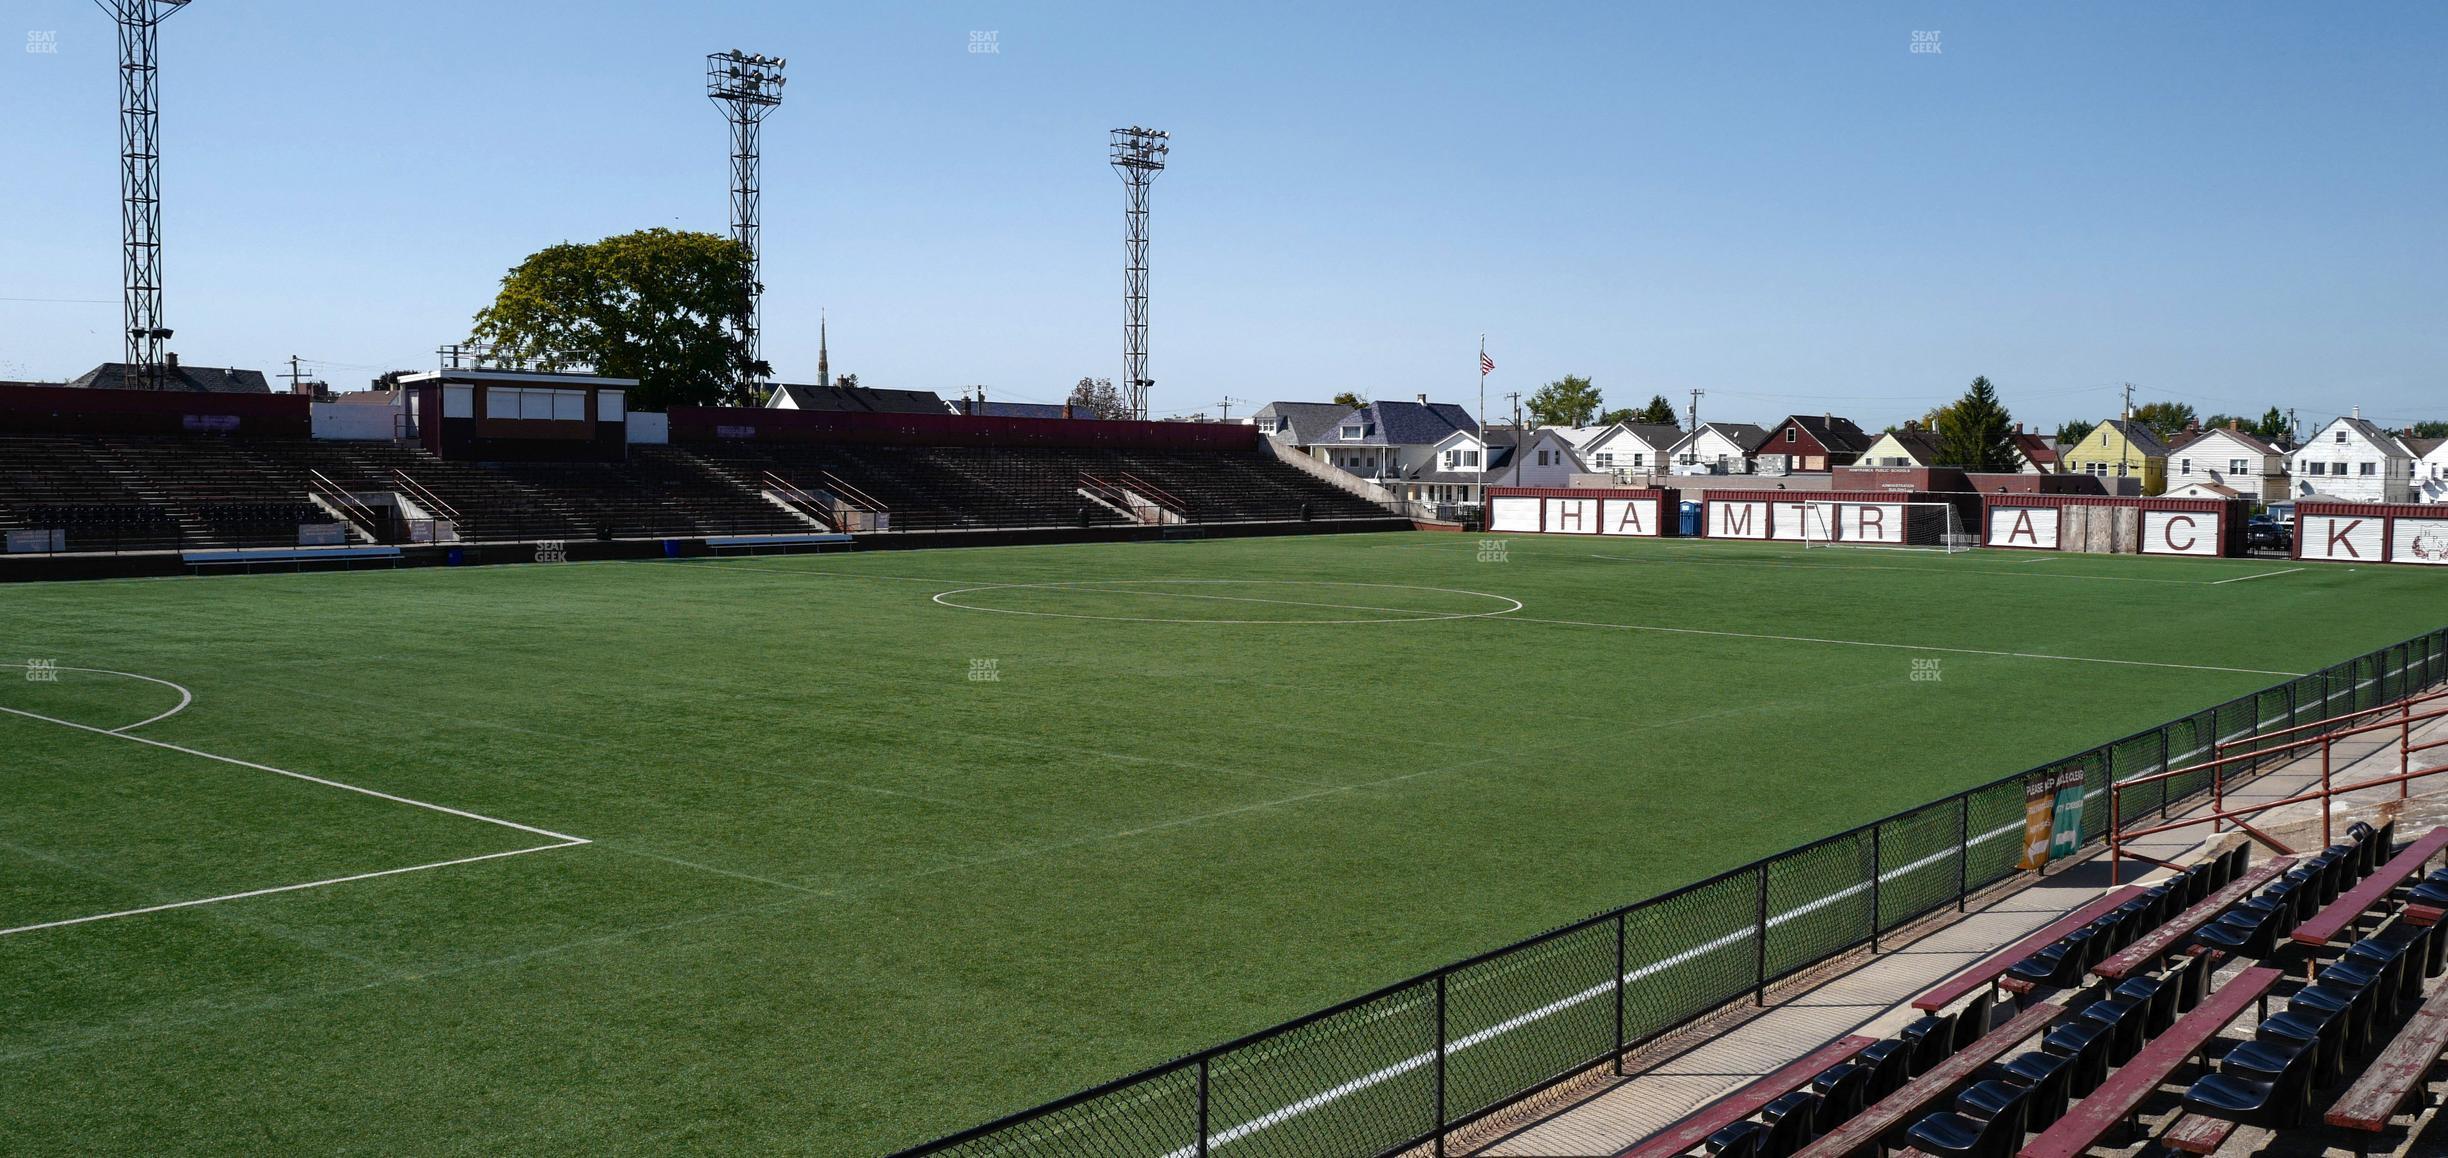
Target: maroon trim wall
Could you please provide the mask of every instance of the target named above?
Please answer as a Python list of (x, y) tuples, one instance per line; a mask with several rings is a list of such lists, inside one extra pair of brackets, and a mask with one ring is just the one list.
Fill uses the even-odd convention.
[[(1891, 491), (1799, 491), (1712, 490), (1702, 492), (1701, 537), (1722, 537), (1733, 541), (1756, 542), (1793, 542), (1799, 539), (1778, 539), (1775, 535), (1773, 507), (1779, 504), (1826, 503), (1892, 504), (1901, 503), (1945, 503), (1956, 507), (1959, 519), (1964, 518), (1967, 506), (1975, 496), (1967, 492)], [(1717, 524), (1715, 509), (1719, 504), (1764, 503), (1771, 507), (1761, 536), (1714, 536), (1712, 530)]]
[(728, 441), (865, 443), (922, 446), (975, 446), (1256, 451), (1261, 434), (1253, 424), (1069, 420), (986, 416), (807, 411), (736, 408), (676, 407), (669, 411), (670, 437), (674, 443)]
[[(1486, 491), (1487, 509), (1492, 512), (1494, 500), (1504, 498), (1546, 498), (1600, 500), (1651, 499), (1658, 500), (1658, 512), (1653, 530), (1646, 535), (1617, 534), (1612, 537), (1678, 537), (1680, 533), (1680, 514), (1681, 492), (1675, 488), (1565, 488), (1491, 487)], [(1543, 502), (1539, 505), (1540, 527), (1531, 532), (1491, 530), (1487, 533), (1545, 533), (1605, 536), (1609, 533), (1595, 527), (1584, 530), (1552, 528), (1547, 525), (1549, 506)]]
[(0, 386), (0, 433), (125, 434), (180, 434), (197, 430), (282, 437), (311, 436), (311, 399), (304, 395), (95, 389), (40, 386)]
[[(2028, 550), (2063, 550), (2061, 526), (2058, 547), (1990, 543), (1993, 511), (2056, 509), (2080, 506), (2134, 509), (2141, 512), (2166, 512), (2213, 515), (2213, 535), (2219, 556), (2235, 557), (2245, 554), (2244, 532), (2251, 504), (2249, 500), (2181, 499), (2175, 498), (2037, 494), (1985, 494), (1977, 532), (1982, 547), (1993, 549)], [(2171, 550), (2146, 550), (2147, 542), (2137, 542), (2137, 554), (2186, 557), (2188, 553)], [(2137, 514), (2137, 534), (2144, 534), (2142, 517)]]
[[(2303, 562), (2377, 562), (2393, 564), (2439, 566), (2448, 563), (2448, 505), (2357, 503), (2326, 501), (2297, 502), (2292, 557)], [(2357, 552), (2345, 538), (2356, 529), (2351, 521), (2346, 527), (2328, 522), (2315, 529), (2308, 520), (2319, 519), (2375, 520), (2379, 525), (2376, 559)], [(2402, 554), (2399, 549), (2399, 522), (2416, 521), (2434, 525), (2421, 530)], [(2321, 538), (2319, 554), (2306, 555), (2304, 549), (2317, 533)]]

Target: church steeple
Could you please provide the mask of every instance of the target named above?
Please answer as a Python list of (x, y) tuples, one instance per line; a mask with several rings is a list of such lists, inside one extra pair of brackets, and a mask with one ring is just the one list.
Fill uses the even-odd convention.
[(826, 324), (824, 313), (820, 307), (820, 341), (818, 369), (820, 387), (829, 389), (832, 384), (830, 373), (827, 346)]

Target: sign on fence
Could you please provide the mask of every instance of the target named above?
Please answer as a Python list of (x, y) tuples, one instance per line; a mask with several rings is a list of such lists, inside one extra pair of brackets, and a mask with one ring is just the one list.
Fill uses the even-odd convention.
[(2085, 794), (2085, 776), (2082, 768), (2077, 765), (2061, 769), (2056, 776), (2057, 789), (2054, 809), (2051, 854), (2056, 857), (2068, 857), (2077, 854), (2082, 843), (2082, 816)]
[(2048, 772), (2029, 775), (2025, 781), (2026, 814), (2022, 857), (2018, 867), (2026, 872), (2044, 869), (2050, 859), (2053, 830), (2053, 810), (2056, 792), (2056, 777)]

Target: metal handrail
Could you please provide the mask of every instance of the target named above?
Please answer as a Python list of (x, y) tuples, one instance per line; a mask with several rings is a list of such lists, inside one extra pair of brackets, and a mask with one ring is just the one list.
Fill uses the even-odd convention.
[(395, 481), (401, 484), (419, 504), (456, 522), (462, 518), (456, 509), (401, 470), (393, 469), (391, 473)]
[(309, 493), (335, 505), (344, 520), (358, 522), (360, 530), (379, 543), (389, 537), (388, 520), (383, 519), (370, 507), (316, 469), (308, 468), (310, 482)]
[(891, 509), (888, 505), (882, 503), (828, 471), (818, 470), (818, 474), (830, 490), (853, 506), (872, 514), (889, 514)]

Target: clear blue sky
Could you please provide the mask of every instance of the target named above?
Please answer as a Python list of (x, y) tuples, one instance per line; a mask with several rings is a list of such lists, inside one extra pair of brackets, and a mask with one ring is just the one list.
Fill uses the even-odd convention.
[[(2035, 425), (2111, 414), (2121, 380), (2209, 412), (2294, 405), (2310, 420), (2357, 404), (2384, 421), (2448, 417), (2447, 9), (2409, 3), (2303, 4), (1211, 5), (1186, 13), (1137, 4), (358, 3), (198, 0), (163, 30), (169, 316), (188, 362), (266, 367), (297, 352), (345, 388), (461, 336), (505, 269), (540, 246), (650, 226), (725, 228), (725, 129), (702, 93), (702, 55), (731, 47), (790, 57), (792, 85), (766, 132), (767, 353), (788, 380), (813, 378), (817, 308), (831, 313), (834, 367), (880, 385), (1053, 401), (1080, 375), (1120, 377), (1121, 186), (1104, 162), (1105, 130), (1137, 121), (1173, 131), (1176, 150), (1153, 196), (1153, 367), (1160, 413), (1336, 392), (1476, 402), (1475, 344), (1486, 332), (1498, 395), (1572, 372), (1593, 376), (1615, 405), (1705, 388), (1704, 421), (1834, 410), (1874, 427), (1921, 413), (1985, 372)], [(104, 302), (0, 301), (0, 377), (65, 377), (118, 354), (113, 30), (89, 0), (11, 0), (12, 25), (58, 35), (52, 55), (0, 45), (8, 161), (0, 167), (0, 296)], [(1909, 52), (1915, 30), (1937, 30), (1940, 53)], [(971, 53), (972, 31), (994, 31), (1000, 52)]]

